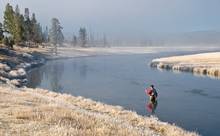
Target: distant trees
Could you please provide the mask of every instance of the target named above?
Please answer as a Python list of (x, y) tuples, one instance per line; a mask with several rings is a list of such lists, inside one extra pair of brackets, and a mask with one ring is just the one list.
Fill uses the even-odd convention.
[(74, 33), (73, 35), (71, 44), (75, 47), (76, 45), (77, 47), (78, 42), (77, 37)]
[(105, 33), (103, 36), (103, 45), (104, 47), (108, 47), (108, 44), (107, 39)]
[(93, 33), (90, 32), (89, 36), (89, 40), (88, 43), (89, 41), (89, 46), (94, 47), (95, 45), (95, 41)]
[(87, 41), (87, 33), (86, 28), (80, 28), (79, 33), (79, 40), (80, 44), (82, 47), (86, 47)]
[(107, 38), (106, 34), (100, 35), (94, 33), (90, 31), (89, 33), (85, 27), (80, 27), (79, 31), (78, 32), (78, 36), (77, 36), (73, 33), (72, 39), (71, 42), (71, 46), (72, 44), (75, 48), (75, 46), (84, 47), (96, 47), (94, 46), (99, 47), (97, 46), (102, 47), (110, 47), (110, 45)]
[(62, 31), (63, 28), (62, 27), (60, 24), (59, 20), (56, 18), (52, 18), (51, 22), (51, 26), (50, 30), (49, 35), (50, 42), (54, 45), (56, 55), (57, 53), (57, 44), (61, 45), (63, 43), (64, 39), (64, 37)]
[[(20, 12), (19, 6), (17, 4), (14, 11), (13, 8), (9, 3), (8, 3), (5, 8), (4, 15), (3, 28), (1, 28), (0, 29), (2, 32), (0, 32), (0, 36), (1, 39), (2, 37), (1, 36), (6, 37), (4, 40), (4, 43), (8, 44), (9, 42), (10, 44), (14, 43), (18, 45), (25, 42), (28, 43), (32, 42), (32, 43), (36, 44), (37, 43), (42, 43), (44, 38), (43, 37), (42, 29), (41, 25), (37, 21), (34, 13), (33, 12), (32, 17), (30, 20), (29, 13), (29, 9), (27, 8), (25, 8), (25, 12), (23, 16)], [(3, 35), (3, 29), (5, 34)]]
[[(0, 23), (0, 43), (4, 43), (7, 47), (13, 48), (13, 44), (23, 46), (36, 47), (36, 45), (43, 43), (51, 42), (54, 46), (57, 53), (57, 45), (62, 45), (64, 41), (64, 36), (62, 32), (62, 27), (59, 21), (56, 17), (51, 20), (51, 26), (48, 30), (48, 26), (43, 30), (41, 25), (38, 21), (36, 17), (35, 13), (30, 14), (29, 8), (25, 8), (23, 15), (22, 13), (21, 13), (18, 5), (17, 4), (13, 10), (13, 7), (8, 3), (5, 8), (3, 20), (3, 23)], [(93, 33), (89, 33), (85, 27), (81, 27), (77, 33), (79, 33), (77, 35), (73, 34), (71, 44), (74, 46), (86, 47), (93, 46), (106, 46), (107, 48), (108, 44), (107, 39), (105, 35), (103, 37)], [(47, 44), (42, 44), (45, 45)]]
[(78, 32), (78, 37), (73, 33), (72, 39), (71, 42), (72, 46), (77, 46), (86, 47), (86, 45), (88, 41), (87, 35), (87, 31), (86, 28), (82, 27), (81, 26)]

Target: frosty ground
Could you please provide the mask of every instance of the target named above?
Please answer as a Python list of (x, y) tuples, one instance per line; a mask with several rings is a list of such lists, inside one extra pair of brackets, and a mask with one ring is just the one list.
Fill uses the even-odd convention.
[(193, 74), (200, 75), (206, 75), (210, 77), (216, 78), (220, 78), (220, 52), (212, 52), (210, 53), (206, 53), (190, 55), (178, 56), (174, 56), (165, 58), (161, 58), (152, 60), (151, 65), (152, 67), (156, 67), (160, 69), (170, 69), (174, 71), (179, 71), (192, 72)]
[[(177, 48), (159, 47), (123, 47), (101, 48), (80, 48), (62, 47), (58, 48), (58, 55), (54, 56), (51, 48), (36, 48), (38, 49), (22, 48), (16, 47), (12, 56), (7, 54), (1, 56), (1, 64), (2, 66), (0, 70), (3, 74), (0, 76), (7, 81), (0, 85), (0, 108), (1, 106), (0, 115), (0, 135), (51, 135), (55, 136), (66, 135), (108, 135), (141, 136), (139, 135), (148, 136), (155, 136), (159, 135), (164, 136), (196, 136), (196, 133), (186, 131), (177, 126), (167, 123), (159, 121), (156, 117), (145, 117), (138, 115), (134, 112), (125, 110), (121, 107), (108, 105), (80, 97), (76, 97), (66, 94), (55, 93), (48, 90), (44, 90), (39, 88), (35, 89), (27, 88), (24, 86), (20, 88), (15, 87), (11, 80), (24, 80), (28, 70), (34, 66), (32, 60), (36, 63), (43, 63), (41, 57), (46, 60), (55, 59), (63, 59), (67, 58), (89, 56), (123, 54), (135, 54), (152, 53), (170, 51), (190, 51), (197, 50), (197, 47), (181, 47)], [(31, 60), (32, 56), (37, 58)], [(4, 74), (9, 75), (4, 78)], [(13, 69), (15, 74), (12, 73)], [(213, 49), (212, 47), (207, 49)]]

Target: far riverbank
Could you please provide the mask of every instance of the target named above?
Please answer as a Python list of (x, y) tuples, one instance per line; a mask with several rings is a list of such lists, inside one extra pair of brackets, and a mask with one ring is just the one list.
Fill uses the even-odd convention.
[(220, 52), (213, 52), (209, 53), (204, 53), (191, 55), (177, 56), (168, 57), (164, 58), (160, 58), (152, 60), (151, 64), (149, 64), (153, 67), (157, 67), (159, 69), (164, 69), (176, 71), (192, 72), (193, 74), (200, 75), (204, 75), (215, 78), (220, 78)]

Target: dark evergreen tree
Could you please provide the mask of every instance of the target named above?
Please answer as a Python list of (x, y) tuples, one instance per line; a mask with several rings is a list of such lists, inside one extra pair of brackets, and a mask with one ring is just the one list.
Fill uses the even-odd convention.
[(4, 37), (3, 32), (4, 34), (3, 27), (2, 23), (0, 23), (0, 24), (0, 39), (1, 43)]
[(3, 25), (4, 29), (7, 33), (12, 35), (12, 37), (15, 31), (15, 27), (14, 14), (13, 7), (8, 3), (6, 6), (4, 14), (4, 23)]
[(17, 44), (24, 40), (24, 19), (23, 15), (20, 14), (20, 11), (18, 5), (16, 5), (14, 17), (14, 24), (15, 24), (14, 28), (15, 26), (14, 30), (15, 28), (14, 37), (15, 43)]
[(13, 46), (15, 43), (14, 39), (11, 37), (9, 37), (8, 42), (9, 40), (9, 44), (8, 47), (12, 49), (13, 49)]
[(42, 43), (43, 41), (43, 36), (42, 25), (41, 27), (40, 23), (38, 23), (37, 28), (38, 28), (37, 31), (37, 43)]
[(4, 37), (3, 42), (4, 45), (8, 47), (9, 43), (8, 37)]
[(31, 23), (31, 38), (32, 42), (37, 43), (42, 43), (42, 28), (40, 24), (40, 23), (37, 22), (36, 18), (34, 13), (32, 14)]
[(29, 16), (30, 12), (29, 14), (29, 9), (27, 8), (25, 8), (25, 11), (24, 16), (25, 20), (31, 19), (30, 18)]
[(29, 15), (29, 9), (27, 8), (25, 8), (24, 19), (24, 38), (26, 42), (29, 42), (31, 39), (31, 32), (32, 34), (31, 29), (32, 28), (31, 25), (32, 27), (31, 22)]
[(43, 42), (48, 43), (49, 41), (49, 35), (48, 28), (47, 25), (43, 33)]
[(13, 49), (14, 41), (15, 40), (11, 37), (7, 38), (9, 37), (4, 37), (3, 41), (4, 45), (11, 49)]
[(4, 43), (7, 47), (12, 48), (13, 48), (15, 35), (16, 34), (15, 23), (15, 12), (13, 11), (13, 7), (8, 3), (6, 6), (4, 14), (4, 23), (3, 25), (5, 33), (7, 33), (5, 39), (4, 38)]
[(79, 37), (80, 43), (82, 47), (86, 47), (87, 41), (87, 35), (86, 28), (80, 28), (79, 33)]

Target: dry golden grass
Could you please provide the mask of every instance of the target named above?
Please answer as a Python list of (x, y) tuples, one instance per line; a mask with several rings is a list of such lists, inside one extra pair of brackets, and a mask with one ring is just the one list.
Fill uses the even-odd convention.
[(180, 128), (170, 124), (161, 122), (154, 118), (140, 116), (133, 112), (124, 110), (123, 107), (106, 105), (104, 104), (80, 97), (76, 97), (69, 95), (56, 93), (41, 89), (29, 89), (27, 88), (18, 90), (17, 88), (4, 87), (0, 87), (0, 135), (10, 136), (17, 135), (27, 136), (31, 135), (38, 136), (46, 135), (47, 136), (85, 136), (129, 136), (155, 136), (159, 135), (166, 136), (195, 136), (198, 134), (185, 131)]
[(186, 71), (191, 72), (198, 75), (207, 75), (211, 77), (213, 77), (220, 78), (220, 52), (215, 52), (213, 53), (205, 53), (192, 55), (176, 56), (164, 58), (154, 59), (151, 64), (153, 66), (157, 66), (158, 68), (169, 69), (177, 70), (182, 71)]
[[(34, 135), (35, 136), (67, 136), (71, 135), (82, 136), (109, 136), (155, 136), (159, 135), (166, 136), (195, 136), (198, 134), (185, 131), (182, 129), (173, 125), (159, 121), (155, 118), (151, 117), (152, 118), (140, 116), (133, 112), (124, 110), (123, 107), (106, 105), (104, 104), (80, 97), (76, 97), (69, 95), (56, 93), (41, 89), (20, 89), (0, 86), (0, 136), (15, 136), (19, 135), (24, 136)], [(60, 48), (58, 54), (59, 54), (58, 58), (67, 57), (89, 56), (92, 55), (103, 54), (103, 49), (78, 49)], [(21, 53), (38, 52), (54, 59), (50, 47), (46, 48), (21, 48), (15, 46), (15, 50)], [(117, 52), (117, 49), (104, 49), (104, 54), (113, 53)], [(127, 49), (122, 52), (118, 50), (119, 54), (132, 52), (133, 49)], [(151, 52), (151, 49), (143, 52), (141, 48), (136, 50), (137, 53), (147, 52)], [(0, 56), (0, 59), (13, 59), (6, 56)]]

